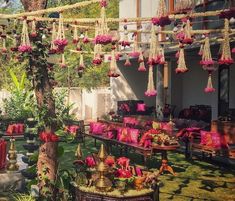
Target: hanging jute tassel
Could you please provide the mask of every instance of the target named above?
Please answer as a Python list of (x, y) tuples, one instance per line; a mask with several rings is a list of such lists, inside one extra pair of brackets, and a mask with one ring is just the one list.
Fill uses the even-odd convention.
[(200, 56), (202, 56), (204, 47), (204, 44), (201, 44), (200, 47), (198, 54)]
[(82, 45), (80, 41), (77, 43), (76, 51), (77, 50), (78, 51), (82, 51)]
[(140, 51), (138, 46), (138, 42), (137, 33), (135, 33), (133, 37), (134, 37), (133, 49), (131, 53), (129, 54), (131, 57), (138, 58), (140, 54)]
[(102, 48), (101, 44), (95, 44), (94, 48), (94, 52), (93, 63), (95, 65), (100, 65), (102, 62), (101, 54)]
[(234, 62), (231, 56), (230, 44), (229, 33), (229, 20), (227, 19), (225, 19), (224, 26), (224, 39), (222, 49), (222, 54), (219, 60), (219, 64), (222, 65), (222, 64), (225, 65), (230, 65), (234, 63)]
[(61, 68), (66, 68), (67, 67), (65, 59), (65, 55), (63, 53), (61, 56), (61, 63), (60, 64)]
[(24, 19), (23, 22), (23, 24), (21, 36), (21, 43), (19, 47), (18, 46), (18, 51), (22, 52), (23, 53), (30, 52), (32, 51), (32, 47), (30, 43), (29, 35), (28, 30), (27, 19)]
[(130, 46), (129, 38), (128, 34), (127, 25), (124, 25), (124, 32), (121, 40), (119, 41), (120, 45), (124, 47), (124, 48), (128, 46)]
[(85, 35), (83, 39), (83, 43), (85, 43), (85, 44), (90, 42), (90, 40), (88, 36), (88, 31), (86, 29), (85, 34)]
[(115, 50), (112, 50), (111, 54), (111, 58), (110, 67), (108, 75), (110, 77), (115, 77), (115, 78), (120, 76), (120, 74), (116, 71), (118, 71), (117, 64), (115, 56)]
[(1, 51), (2, 53), (6, 53), (7, 52), (6, 43), (6, 38), (2, 38), (2, 46)]
[(158, 62), (159, 64), (164, 65), (166, 63), (165, 58), (165, 54), (164, 49), (162, 46), (160, 49), (159, 47), (158, 59), (159, 57)]
[(144, 57), (142, 52), (141, 50), (140, 55), (138, 61), (139, 62), (139, 66), (138, 71), (143, 72), (147, 71), (146, 70), (146, 69), (144, 61)]
[(192, 30), (191, 23), (189, 19), (187, 19), (186, 24), (184, 28), (184, 38), (182, 42), (182, 43), (187, 44), (192, 44), (193, 42), (192, 36), (191, 34)]
[(209, 38), (210, 37), (206, 36), (205, 41), (204, 47), (203, 49), (202, 60), (200, 62), (201, 65), (208, 66), (208, 67), (213, 65), (215, 63), (212, 58), (211, 53)]
[(152, 22), (154, 25), (158, 25), (162, 27), (166, 25), (169, 25), (171, 22), (169, 18), (168, 13), (165, 2), (165, 0), (158, 0), (159, 3), (157, 8), (158, 8), (157, 10), (156, 17), (152, 18)]
[(79, 40), (78, 35), (78, 31), (76, 26), (74, 26), (73, 35), (73, 44), (77, 44)]
[(64, 28), (63, 17), (61, 13), (60, 14), (59, 23), (57, 35), (55, 41), (54, 39), (54, 44), (57, 46), (57, 50), (62, 53), (64, 52), (64, 48), (67, 46), (68, 42), (68, 41), (65, 37), (65, 32)]
[(53, 22), (52, 27), (51, 42), (49, 53), (51, 54), (55, 54), (57, 52), (57, 48), (54, 42), (56, 39), (56, 34), (57, 36), (56, 31), (56, 22)]
[(17, 42), (17, 36), (16, 33), (13, 37), (12, 47), (10, 48), (12, 52), (14, 52), (18, 51)]
[(210, 72), (208, 78), (207, 87), (203, 90), (207, 93), (210, 93), (215, 91), (215, 88), (213, 87), (212, 80), (212, 75)]
[(177, 72), (175, 73), (183, 73), (188, 71), (188, 68), (186, 67), (185, 58), (184, 52), (184, 48), (181, 47), (179, 51), (179, 56), (178, 63), (177, 67), (175, 71)]
[(156, 35), (156, 29), (154, 25), (152, 24), (151, 30), (150, 43), (149, 55), (148, 62), (149, 65), (153, 65), (157, 63), (158, 57), (158, 51), (160, 47), (158, 37), (158, 35)]
[(131, 66), (132, 65), (130, 61), (129, 54), (126, 53), (125, 55), (126, 59), (126, 62), (125, 60), (124, 66)]
[(147, 92), (146, 90), (145, 95), (149, 97), (152, 96), (156, 96), (157, 93), (155, 89), (153, 77), (153, 66), (151, 65), (149, 65), (149, 70), (148, 81)]
[(32, 21), (32, 25), (31, 32), (30, 36), (33, 38), (37, 37), (36, 25), (36, 21), (34, 18)]

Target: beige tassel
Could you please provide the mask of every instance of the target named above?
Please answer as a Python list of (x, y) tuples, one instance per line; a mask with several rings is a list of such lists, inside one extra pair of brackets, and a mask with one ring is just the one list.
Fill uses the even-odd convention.
[(203, 49), (202, 60), (201, 59), (200, 64), (206, 66), (210, 66), (214, 64), (214, 61), (212, 59), (210, 46), (209, 37), (207, 36), (206, 35), (205, 42)]
[(212, 80), (212, 76), (213, 75), (209, 74), (208, 79), (207, 87), (203, 90), (207, 93), (210, 93), (215, 91), (215, 88), (213, 87)]
[(186, 67), (185, 58), (184, 52), (184, 48), (180, 48), (179, 53), (178, 65), (176, 69), (176, 73), (183, 73), (188, 71), (188, 68)]
[(21, 43), (18, 49), (19, 51), (23, 53), (26, 52), (30, 52), (32, 51), (32, 47), (30, 43), (29, 35), (28, 30), (27, 20), (25, 18), (23, 21), (23, 24), (21, 36)]
[(110, 69), (108, 75), (110, 77), (115, 77), (115, 78), (120, 76), (121, 75), (117, 72), (118, 70), (116, 59), (115, 54), (115, 50), (112, 50), (111, 55)]
[(153, 66), (151, 65), (150, 64), (149, 69), (148, 81), (147, 92), (146, 90), (145, 95), (149, 97), (152, 96), (156, 96), (157, 93), (155, 89), (153, 77)]

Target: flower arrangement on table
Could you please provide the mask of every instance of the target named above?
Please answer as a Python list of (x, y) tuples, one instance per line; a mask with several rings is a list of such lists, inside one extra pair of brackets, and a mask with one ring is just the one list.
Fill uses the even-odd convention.
[[(112, 156), (108, 156), (104, 158), (104, 163), (107, 169), (108, 170), (104, 172), (104, 176), (112, 183), (112, 189), (117, 189), (122, 192), (124, 192), (133, 189), (137, 190), (137, 191), (145, 189), (149, 189), (154, 183), (155, 185), (156, 179), (155, 174), (150, 172), (144, 171), (139, 167), (130, 165), (130, 159), (125, 157), (121, 157), (116, 159)], [(76, 182), (79, 186), (83, 186), (89, 188), (91, 188), (97, 184), (96, 182), (100, 175), (98, 168), (100, 163), (102, 163), (101, 159), (94, 155), (88, 156), (84, 159), (81, 159), (82, 155), (79, 145), (79, 149), (77, 152), (78, 160), (74, 161), (74, 165), (76, 166), (77, 174)]]

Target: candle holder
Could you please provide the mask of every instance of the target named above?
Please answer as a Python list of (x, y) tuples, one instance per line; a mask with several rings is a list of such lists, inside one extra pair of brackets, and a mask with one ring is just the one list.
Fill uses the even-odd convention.
[(104, 162), (107, 156), (107, 153), (105, 149), (103, 144), (102, 143), (100, 150), (98, 154), (98, 157), (100, 160), (99, 164), (97, 166), (97, 170), (99, 173), (99, 178), (96, 180), (95, 185), (98, 191), (99, 190), (105, 192), (109, 191), (112, 187), (112, 182), (104, 175), (108, 172), (109, 168)]
[(10, 148), (8, 152), (8, 159), (9, 159), (7, 167), (7, 171), (18, 171), (19, 167), (17, 163), (17, 152), (15, 148), (15, 140), (16, 139), (12, 138), (10, 140)]

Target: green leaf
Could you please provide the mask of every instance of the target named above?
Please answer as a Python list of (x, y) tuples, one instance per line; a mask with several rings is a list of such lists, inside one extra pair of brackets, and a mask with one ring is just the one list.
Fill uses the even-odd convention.
[(62, 157), (64, 153), (64, 149), (63, 146), (58, 146), (57, 151), (57, 156), (58, 158)]

